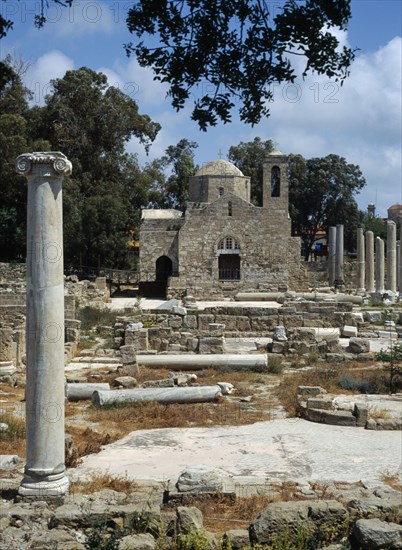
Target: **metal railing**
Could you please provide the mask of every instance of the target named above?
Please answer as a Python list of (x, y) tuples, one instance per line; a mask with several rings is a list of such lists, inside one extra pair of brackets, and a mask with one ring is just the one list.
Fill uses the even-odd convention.
[(219, 280), (240, 280), (240, 269), (238, 268), (221, 268), (223, 269), (219, 269)]

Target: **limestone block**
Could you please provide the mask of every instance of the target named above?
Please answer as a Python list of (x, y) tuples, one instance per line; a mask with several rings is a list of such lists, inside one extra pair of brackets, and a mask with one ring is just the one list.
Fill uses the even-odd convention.
[(237, 319), (236, 315), (216, 315), (215, 319), (216, 323), (221, 323), (225, 325), (226, 329), (224, 330), (233, 332), (237, 330), (237, 322), (236, 324)]
[(382, 316), (381, 311), (364, 311), (363, 316), (364, 314), (364, 320), (365, 320), (371, 323), (377, 323), (381, 322), (382, 318)]
[(320, 409), (316, 409), (308, 408), (305, 414), (306, 419), (314, 422), (326, 424), (330, 425), (347, 426), (356, 426), (356, 419), (350, 411), (329, 411)]
[(185, 315), (183, 319), (183, 328), (190, 329), (197, 329), (198, 325), (197, 320), (197, 316), (193, 315)]
[(130, 388), (134, 387), (137, 385), (137, 381), (134, 377), (130, 376), (119, 376), (114, 380), (113, 385), (113, 386), (117, 387)]
[(310, 409), (330, 410), (334, 410), (334, 405), (332, 399), (325, 398), (311, 397), (307, 399), (307, 408)]
[(356, 354), (365, 353), (370, 351), (370, 343), (368, 339), (360, 338), (351, 338), (349, 342), (349, 345), (346, 349), (347, 352)]
[(187, 310), (185, 307), (179, 306), (174, 306), (172, 309), (172, 313), (178, 315), (184, 316), (187, 315)]
[(345, 325), (342, 329), (342, 335), (345, 337), (349, 337), (349, 338), (353, 337), (357, 337), (358, 332), (357, 327), (348, 325)]
[(9, 470), (14, 469), (18, 467), (21, 461), (21, 458), (17, 455), (0, 455), (0, 470)]
[(273, 329), (277, 325), (278, 321), (278, 316), (251, 316), (251, 329), (256, 332), (260, 332), (267, 331)]
[(277, 354), (282, 354), (286, 352), (288, 345), (287, 347), (287, 343), (283, 342), (273, 342), (271, 346), (271, 352)]
[(200, 530), (203, 526), (203, 519), (202, 512), (198, 508), (194, 507), (189, 507), (179, 506), (176, 513), (177, 515), (177, 528), (179, 533), (187, 534), (193, 532)]
[(296, 531), (299, 526), (303, 525), (304, 529), (309, 526), (308, 513), (309, 510), (307, 502), (285, 502), (281, 503), (273, 503), (268, 505), (253, 521), (249, 530), (251, 543), (270, 544), (275, 534), (288, 531)]
[(287, 328), (291, 328), (300, 327), (303, 325), (303, 316), (301, 315), (284, 315), (282, 319), (283, 324), (285, 324)]
[(176, 484), (176, 487), (179, 492), (214, 493), (224, 491), (226, 480), (231, 475), (223, 470), (204, 465), (195, 465), (188, 467), (180, 474)]
[(126, 330), (132, 331), (136, 331), (142, 329), (143, 327), (143, 323), (141, 322), (129, 322), (126, 327)]
[(222, 332), (226, 329), (224, 328), (226, 328), (224, 323), (209, 323), (209, 330), (215, 332), (215, 331)]
[(0, 377), (7, 376), (14, 374), (16, 371), (16, 369), (13, 363), (13, 361), (7, 361), (0, 361)]
[(373, 519), (359, 519), (355, 524), (353, 530), (353, 535), (357, 542), (361, 547), (368, 548), (372, 550), (388, 548), (402, 548), (402, 526), (395, 523), (389, 523), (375, 518)]
[(276, 341), (283, 342), (288, 340), (287, 336), (286, 335), (285, 327), (283, 325), (279, 325), (275, 327), (273, 336), (273, 340)]
[(199, 354), (219, 354), (224, 352), (224, 337), (206, 337), (199, 339)]
[(136, 349), (137, 349), (135, 345), (125, 345), (120, 347), (121, 361), (123, 365), (134, 364), (136, 363)]
[(179, 315), (172, 315), (174, 316), (169, 316), (168, 320), (168, 324), (172, 329), (177, 330), (181, 328), (182, 324), (182, 317)]
[(348, 509), (355, 515), (361, 518), (379, 518), (387, 521), (390, 519), (394, 518), (396, 513), (400, 515), (402, 512), (402, 502), (400, 493), (395, 491), (391, 493), (387, 496), (383, 495), (380, 497), (372, 495), (365, 497), (356, 499), (354, 498), (350, 500), (347, 504)]
[(209, 324), (214, 322), (214, 315), (208, 314), (202, 314), (198, 315), (198, 329), (202, 331), (208, 331), (209, 329)]
[(238, 317), (237, 318), (237, 330), (241, 332), (247, 332), (251, 330), (251, 325), (249, 317), (245, 316), (240, 316)]
[[(306, 328), (302, 327), (297, 329), (292, 330), (290, 337), (291, 341), (295, 340), (300, 341), (306, 343), (315, 343), (316, 341), (316, 333), (314, 329), (312, 328)], [(293, 343), (292, 341), (292, 345), (293, 347)]]
[(365, 405), (357, 403), (355, 403), (354, 407), (354, 411), (353, 413), (356, 418), (356, 425), (359, 427), (365, 427), (366, 424), (368, 419), (368, 407)]

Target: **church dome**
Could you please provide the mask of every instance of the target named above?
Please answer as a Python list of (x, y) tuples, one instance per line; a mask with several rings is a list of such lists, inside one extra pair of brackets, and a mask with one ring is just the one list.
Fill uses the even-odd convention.
[(244, 177), (244, 175), (235, 165), (230, 162), (225, 160), (220, 159), (218, 160), (211, 161), (203, 165), (201, 169), (197, 171), (196, 176), (240, 176)]

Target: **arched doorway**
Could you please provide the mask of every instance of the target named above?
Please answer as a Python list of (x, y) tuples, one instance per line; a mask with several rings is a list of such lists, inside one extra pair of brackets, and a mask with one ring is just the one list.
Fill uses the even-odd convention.
[(165, 256), (160, 256), (156, 261), (155, 273), (156, 281), (159, 282), (167, 283), (168, 278), (172, 275), (173, 271), (173, 266), (172, 261), (169, 257)]

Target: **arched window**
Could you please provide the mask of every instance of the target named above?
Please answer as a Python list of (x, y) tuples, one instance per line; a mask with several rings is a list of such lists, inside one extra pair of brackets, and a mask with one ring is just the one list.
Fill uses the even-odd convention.
[(271, 170), (271, 197), (280, 197), (280, 168), (277, 166), (273, 166)]
[(223, 196), (224, 194), (224, 187), (219, 187), (218, 190), (219, 197)]
[(219, 250), (240, 250), (240, 246), (239, 244), (236, 240), (231, 237), (226, 237), (220, 241), (218, 247)]
[(232, 216), (233, 214), (232, 206), (232, 202), (230, 200), (228, 203), (228, 216)]

